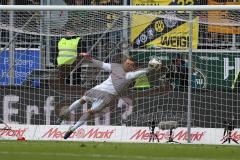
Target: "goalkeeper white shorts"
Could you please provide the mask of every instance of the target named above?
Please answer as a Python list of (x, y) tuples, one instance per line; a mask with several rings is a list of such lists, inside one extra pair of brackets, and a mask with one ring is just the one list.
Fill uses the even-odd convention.
[(86, 92), (82, 98), (86, 101), (89, 102), (93, 103), (92, 104), (91, 110), (94, 112), (100, 112), (110, 104), (110, 103), (115, 97), (114, 95), (107, 92), (102, 91), (94, 89), (90, 89), (90, 90)]

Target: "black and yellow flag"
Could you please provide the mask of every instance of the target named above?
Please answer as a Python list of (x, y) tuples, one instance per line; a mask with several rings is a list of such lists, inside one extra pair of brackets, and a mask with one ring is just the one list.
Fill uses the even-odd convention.
[[(185, 49), (189, 47), (189, 27), (190, 25), (188, 21), (188, 13), (181, 13), (170, 11), (172, 12), (160, 12), (152, 14), (133, 14), (131, 18), (132, 19), (131, 24), (131, 42), (134, 48), (140, 48), (146, 46), (152, 46), (170, 48)], [(199, 30), (198, 17), (194, 17), (193, 23), (192, 40), (193, 40), (192, 47), (197, 49), (198, 41), (198, 32)], [(133, 3), (135, 5), (147, 4), (166, 5), (174, 5), (172, 1), (168, 0), (155, 0), (150, 3), (150, 1), (146, 2), (141, 2), (144, 0), (134, 0)]]

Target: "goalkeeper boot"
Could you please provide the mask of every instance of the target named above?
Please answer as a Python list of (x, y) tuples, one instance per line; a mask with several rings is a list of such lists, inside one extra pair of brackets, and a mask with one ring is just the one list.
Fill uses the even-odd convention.
[(66, 139), (70, 137), (70, 135), (74, 132), (71, 130), (69, 130), (65, 133), (64, 138), (65, 139)]

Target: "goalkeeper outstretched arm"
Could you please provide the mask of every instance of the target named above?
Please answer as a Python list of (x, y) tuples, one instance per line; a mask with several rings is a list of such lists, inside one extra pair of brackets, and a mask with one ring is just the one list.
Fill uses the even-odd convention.
[(78, 55), (82, 56), (90, 61), (94, 64), (99, 68), (105, 71), (111, 72), (111, 64), (110, 63), (106, 63), (95, 59), (91, 57), (88, 53), (81, 53)]
[(137, 78), (142, 75), (149, 72), (151, 70), (149, 68), (145, 68), (143, 69), (139, 69), (139, 70), (126, 73), (126, 79), (128, 79), (128, 80)]

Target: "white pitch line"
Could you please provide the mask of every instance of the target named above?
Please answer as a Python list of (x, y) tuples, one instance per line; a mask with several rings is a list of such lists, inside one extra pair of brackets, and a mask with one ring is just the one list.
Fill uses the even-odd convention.
[[(21, 155), (28, 156), (26, 155), (43, 156), (57, 156), (74, 157), (87, 157), (98, 158), (115, 159), (125, 159), (129, 160), (129, 159), (146, 160), (144, 159), (151, 160), (218, 160), (220, 159), (210, 158), (197, 158), (173, 157), (158, 157), (140, 156), (124, 156), (120, 155), (102, 154), (86, 154), (78, 153), (80, 154), (72, 153), (61, 153), (55, 152), (57, 153), (38, 152), (14, 152), (0, 151), (0, 155), (8, 155), (9, 153), (9, 157), (10, 156), (14, 154), (17, 155)], [(236, 160), (234, 159), (227, 159), (230, 160)]]

